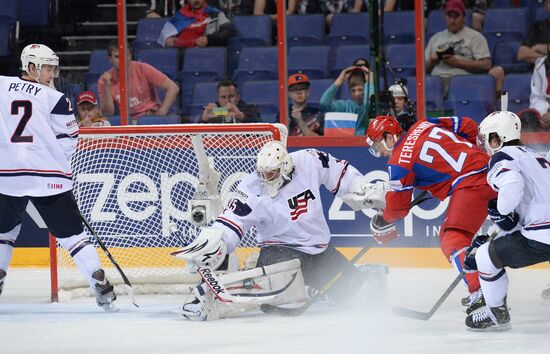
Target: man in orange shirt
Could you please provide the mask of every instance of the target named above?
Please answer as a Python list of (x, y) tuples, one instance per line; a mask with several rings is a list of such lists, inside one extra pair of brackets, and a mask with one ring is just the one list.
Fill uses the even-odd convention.
[[(132, 58), (129, 50), (127, 54), (128, 62), (128, 91), (129, 111), (132, 118), (138, 118), (144, 115), (156, 115), (163, 116), (167, 114), (175, 101), (179, 91), (177, 84), (160, 71), (148, 64), (131, 60)], [(119, 52), (117, 41), (113, 41), (108, 47), (108, 51), (109, 61), (113, 64), (113, 68), (103, 74), (98, 81), (98, 90), (100, 98), (100, 110), (107, 115), (113, 115), (119, 112), (120, 108)], [(159, 87), (166, 91), (165, 97), (162, 103), (158, 99), (155, 88)]]

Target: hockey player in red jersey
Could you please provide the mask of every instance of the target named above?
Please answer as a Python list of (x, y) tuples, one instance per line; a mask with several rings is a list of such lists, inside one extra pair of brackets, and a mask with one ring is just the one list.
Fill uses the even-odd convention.
[[(379, 116), (370, 125), (367, 132), (367, 141), (374, 156), (389, 157), (388, 164), (389, 183), (393, 189), (386, 194), (386, 208), (371, 219), (371, 229), (376, 240), (380, 243), (385, 243), (394, 239), (398, 236), (394, 222), (403, 218), (409, 213), (411, 197), (415, 188), (428, 191), (441, 201), (450, 196), (448, 208), (439, 235), (441, 248), (445, 256), (458, 271), (462, 271), (465, 253), (470, 245), (472, 239), (487, 217), (487, 206), (489, 201), (497, 195), (486, 182), (488, 155), (476, 146), (478, 127), (474, 121), (466, 117), (443, 117), (416, 122), (405, 134), (396, 119), (390, 116)], [(477, 273), (469, 273), (464, 277), (470, 293), (469, 302), (463, 304), (468, 306), (482, 296)], [(467, 313), (475, 310), (469, 306)]]

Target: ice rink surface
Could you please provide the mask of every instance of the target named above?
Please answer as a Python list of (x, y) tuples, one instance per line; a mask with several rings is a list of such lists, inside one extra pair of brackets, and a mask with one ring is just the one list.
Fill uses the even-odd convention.
[(120, 313), (107, 314), (97, 307), (93, 298), (82, 298), (66, 303), (49, 304), (49, 274), (46, 270), (26, 269), (10, 269), (3, 293), (0, 297), (0, 353), (273, 353), (281, 354), (292, 353), (398, 353), (402, 354), (427, 353), (496, 353), (550, 353), (550, 307), (540, 297), (541, 290), (550, 279), (550, 270), (509, 270), (510, 288), (508, 299), (512, 321), (512, 331), (483, 333), (466, 331), (464, 324), (465, 315), (459, 301), (467, 292), (460, 284), (435, 315), (427, 322), (398, 317), (391, 314), (391, 304), (427, 312), (455, 277), (453, 270), (431, 269), (391, 269), (387, 279), (389, 296), (385, 296), (387, 302), (376, 298), (376, 294), (371, 294), (370, 306), (337, 312), (322, 305), (310, 308), (302, 317), (277, 317), (258, 314), (250, 316), (209, 322), (191, 322), (184, 319), (179, 312), (185, 296), (138, 296), (137, 300), (141, 307), (136, 310), (123, 295), (119, 300)]

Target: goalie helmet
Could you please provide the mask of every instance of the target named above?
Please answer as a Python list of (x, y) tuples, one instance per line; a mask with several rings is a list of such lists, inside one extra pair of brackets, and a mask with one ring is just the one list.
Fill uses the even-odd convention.
[(378, 116), (371, 123), (368, 128), (366, 141), (370, 147), (369, 150), (374, 156), (379, 157), (381, 156), (380, 151), (380, 146), (383, 145), (385, 149), (391, 151), (392, 149), (388, 148), (385, 141), (385, 133), (389, 134), (394, 137), (394, 141), (397, 141), (398, 136), (403, 130), (400, 125), (398, 121), (392, 116)]
[(404, 85), (394, 84), (387, 89), (391, 92), (393, 98), (398, 97), (402, 97), (407, 99), (408, 97), (408, 89)]
[(29, 71), (29, 65), (30, 63), (34, 64), (38, 72), (38, 76), (40, 76), (40, 72), (42, 68), (42, 65), (50, 65), (55, 67), (54, 70), (55, 72), (54, 77), (58, 78), (59, 74), (59, 59), (55, 52), (48, 47), (44, 45), (40, 44), (31, 44), (26, 46), (23, 50), (21, 54), (21, 62), (22, 66), (21, 70), (27, 72), (27, 74), (35, 79), (38, 79), (38, 77), (33, 77)]
[(270, 141), (263, 146), (258, 155), (256, 167), (257, 174), (262, 182), (266, 187), (270, 196), (275, 197), (282, 186), (283, 186), (291, 180), (291, 175), (293, 171), (294, 167), (292, 159), (283, 143), (279, 141)]
[[(490, 114), (481, 122), (479, 126), (478, 145), (484, 145), (486, 149), (491, 155), (502, 148), (503, 144), (510, 141), (520, 139), (521, 131), (521, 120), (515, 113), (507, 111), (497, 111)], [(500, 140), (500, 144), (497, 148), (492, 148), (489, 143), (490, 135), (492, 133), (496, 134)]]

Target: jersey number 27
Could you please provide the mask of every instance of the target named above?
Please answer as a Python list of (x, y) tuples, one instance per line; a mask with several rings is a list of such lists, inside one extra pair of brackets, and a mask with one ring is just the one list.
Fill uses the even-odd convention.
[[(430, 153), (433, 151), (442, 157), (456, 172), (460, 172), (462, 169), (467, 156), (467, 152), (461, 152), (456, 160), (438, 143), (428, 140), (423, 143), (421, 151), (419, 155), (420, 160), (430, 163), (433, 163), (434, 156)], [(472, 144), (468, 142), (459, 140), (452, 132), (438, 127), (433, 127), (429, 134), (429, 137), (436, 140), (440, 140), (446, 137), (450, 138), (454, 142), (458, 144), (464, 144), (472, 148)]]

